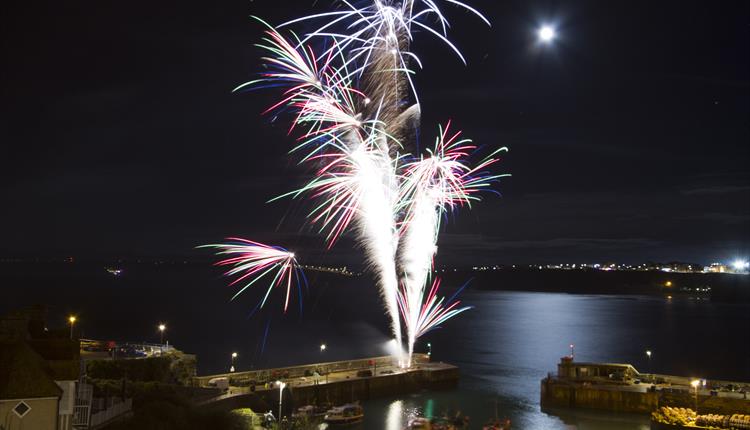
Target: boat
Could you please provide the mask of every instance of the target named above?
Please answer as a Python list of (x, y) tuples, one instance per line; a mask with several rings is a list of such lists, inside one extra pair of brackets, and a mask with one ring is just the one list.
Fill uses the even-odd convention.
[(405, 429), (406, 430), (431, 430), (432, 428), (430, 420), (426, 418), (422, 417), (418, 417), (409, 421)]
[(330, 409), (324, 406), (308, 405), (304, 405), (306, 406), (299, 407), (296, 412), (293, 413), (293, 417), (304, 418), (311, 420), (317, 420), (322, 419)]
[(364, 412), (362, 407), (357, 403), (353, 403), (351, 404), (347, 404), (331, 408), (324, 416), (324, 422), (330, 425), (345, 425), (363, 422)]
[(462, 429), (468, 424), (468, 420), (464, 418), (455, 419), (444, 417), (437, 417), (430, 419), (423, 417), (416, 417), (409, 421), (404, 430), (455, 430)]
[(105, 267), (105, 270), (109, 273), (114, 276), (120, 276), (123, 272), (123, 270), (119, 268), (113, 267)]

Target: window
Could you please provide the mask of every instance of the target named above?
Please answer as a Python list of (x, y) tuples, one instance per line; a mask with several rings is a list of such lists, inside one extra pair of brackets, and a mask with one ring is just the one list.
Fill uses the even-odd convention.
[(21, 401), (13, 408), (13, 412), (20, 418), (23, 418), (31, 409), (31, 407), (23, 401)]

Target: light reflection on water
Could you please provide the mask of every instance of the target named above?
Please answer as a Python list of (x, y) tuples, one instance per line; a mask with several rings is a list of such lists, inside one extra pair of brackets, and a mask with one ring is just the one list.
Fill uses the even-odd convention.
[[(514, 429), (640, 430), (647, 428), (645, 418), (584, 411), (559, 410), (545, 414), (539, 407), (540, 380), (549, 372), (554, 372), (560, 356), (569, 353), (568, 344), (575, 343), (576, 359), (583, 361), (628, 362), (640, 369), (649, 368), (645, 350), (652, 350), (653, 372), (750, 381), (750, 345), (743, 336), (750, 323), (750, 305), (716, 303), (678, 298), (667, 300), (656, 297), (578, 295), (569, 294), (471, 290), (463, 293), (463, 302), (476, 307), (447, 323), (444, 328), (428, 333), (416, 351), (425, 351), (425, 342), (432, 342), (433, 358), (458, 365), (462, 376), (457, 390), (426, 392), (365, 402), (365, 423), (352, 429), (383, 430), (397, 429), (419, 414), (441, 415), (448, 410), (460, 410), (471, 417), (471, 428), (479, 428), (496, 413), (512, 420)], [(21, 277), (0, 273), (0, 285), (13, 285), (23, 279), (24, 288), (10, 288), (0, 305), (0, 314), (33, 303), (74, 303), (84, 335), (91, 338), (159, 341), (153, 323), (168, 318), (169, 341), (184, 351), (198, 354), (199, 374), (226, 372), (230, 351), (239, 352), (237, 365), (240, 370), (385, 355), (389, 337), (378, 293), (365, 279), (350, 280), (343, 286), (319, 282), (311, 290), (319, 295), (306, 301), (304, 316), (280, 316), (271, 323), (267, 343), (263, 335), (267, 320), (247, 315), (257, 302), (252, 298), (230, 302), (231, 292), (216, 274), (202, 267), (134, 267), (123, 276), (114, 278), (99, 268), (93, 271), (77, 266), (64, 266), (70, 273), (58, 268), (23, 269)], [(64, 321), (68, 309), (58, 305), (48, 320)], [(323, 354), (319, 347), (323, 341), (328, 347)]]
[[(472, 418), (469, 428), (480, 428), (493, 416), (512, 419), (514, 429), (627, 430), (647, 430), (649, 425), (647, 416), (583, 410), (558, 409), (542, 412), (539, 405), (540, 380), (549, 372), (554, 372), (560, 356), (569, 353), (569, 343), (576, 344), (576, 359), (580, 361), (628, 362), (645, 370), (647, 365), (644, 350), (654, 350), (654, 372), (703, 375), (747, 380), (747, 346), (740, 342), (728, 342), (742, 326), (750, 322), (750, 306), (699, 302), (684, 299), (668, 301), (652, 297), (595, 296), (541, 293), (473, 291), (464, 296), (465, 301), (476, 306), (474, 310), (452, 321), (442, 329), (428, 335), (435, 359), (459, 365), (462, 375), (458, 390), (427, 392), (365, 402), (366, 418), (360, 429), (383, 429), (383, 417), (387, 415), (387, 430), (402, 429), (415, 414), (439, 416), (459, 410)], [(734, 347), (727, 356), (728, 362), (718, 362), (713, 354)], [(691, 342), (686, 344), (686, 331)], [(699, 343), (703, 348), (690, 347)]]

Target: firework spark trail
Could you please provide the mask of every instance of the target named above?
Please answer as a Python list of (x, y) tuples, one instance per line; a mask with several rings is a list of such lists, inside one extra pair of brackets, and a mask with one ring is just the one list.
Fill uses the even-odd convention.
[(353, 159), (358, 161), (362, 167), (357, 173), (357, 181), (363, 191), (358, 220), (360, 243), (365, 248), (367, 257), (371, 265), (375, 267), (380, 287), (380, 293), (391, 321), (391, 328), (397, 343), (401, 345), (402, 339), (397, 300), (398, 282), (396, 267), (396, 253), (398, 245), (398, 233), (395, 222), (396, 208), (399, 191), (395, 178), (396, 162), (390, 158), (387, 140), (382, 136), (377, 136), (377, 145), (369, 150), (376, 156), (368, 157), (367, 151), (361, 150), (353, 153)]
[[(240, 238), (227, 238), (228, 243), (203, 245), (198, 248), (213, 248), (218, 250), (217, 255), (232, 256), (216, 263), (217, 266), (233, 266), (224, 274), (229, 277), (238, 276), (235, 280), (231, 282), (230, 286), (247, 282), (230, 300), (233, 300), (258, 281), (269, 274), (273, 274), (272, 280), (268, 287), (259, 307), (263, 308), (272, 290), (276, 287), (285, 288), (284, 314), (288, 308), (293, 284), (300, 291), (301, 282), (307, 283), (304, 275), (298, 265), (294, 254), (283, 248), (264, 244)], [(300, 295), (300, 308), (301, 306), (301, 293)]]
[(497, 154), (507, 148), (500, 148), (484, 158), (474, 167), (469, 167), (469, 160), (478, 149), (467, 139), (460, 139), (461, 132), (450, 132), (450, 121), (445, 128), (441, 128), (433, 149), (427, 151), (429, 156), (405, 164), (400, 199), (406, 212), (401, 228), (402, 236), (399, 262), (403, 270), (403, 301), (408, 304), (404, 316), (408, 339), (408, 352), (410, 358), (413, 350), (414, 343), (419, 336), (420, 328), (420, 307), (414, 304), (422, 302), (425, 287), (432, 268), (433, 258), (437, 250), (436, 245), (442, 217), (447, 211), (480, 199), (475, 193), (488, 189), (491, 183), (504, 175), (491, 175), (485, 169), (498, 161)]
[(433, 282), (432, 286), (426, 298), (420, 296), (417, 301), (412, 301), (408, 296), (408, 292), (404, 289), (399, 290), (398, 300), (399, 308), (404, 319), (411, 318), (411, 314), (416, 311), (417, 317), (415, 327), (415, 338), (418, 338), (430, 331), (436, 328), (441, 324), (453, 317), (472, 308), (469, 306), (459, 307), (461, 302), (453, 299), (465, 288), (466, 284), (459, 289), (452, 297), (447, 300), (443, 297), (436, 296), (442, 281), (437, 277)]
[(307, 194), (320, 203), (308, 215), (312, 223), (321, 225), (320, 232), (327, 231), (326, 238), (330, 248), (353, 220), (356, 227), (358, 242), (365, 252), (369, 266), (374, 269), (380, 293), (391, 321), (391, 327), (394, 337), (401, 343), (401, 331), (397, 299), (398, 285), (395, 258), (398, 241), (398, 233), (394, 217), (399, 194), (398, 184), (395, 179), (396, 160), (391, 159), (388, 145), (378, 127), (371, 125), (362, 141), (359, 134), (352, 132), (349, 138), (350, 144), (342, 154), (332, 154), (326, 157), (327, 162), (307, 185), (290, 194), (296, 196)]
[[(420, 107), (409, 64), (422, 65), (418, 57), (410, 51), (413, 28), (433, 35), (446, 44), (465, 62), (459, 50), (447, 37), (448, 22), (438, 6), (439, 1), (467, 10), (489, 23), (478, 11), (456, 0), (374, 0), (370, 6), (359, 8), (344, 0), (344, 10), (303, 17), (284, 23), (281, 27), (308, 20), (327, 20), (322, 25), (302, 38), (287, 39), (269, 25), (261, 48), (270, 54), (264, 60), (269, 70), (260, 77), (237, 88), (284, 87), (283, 98), (266, 111), (289, 112), (294, 116), (289, 132), (296, 128), (304, 130), (292, 152), (306, 152), (301, 161), (316, 166), (316, 175), (306, 186), (280, 197), (306, 195), (318, 202), (309, 215), (310, 222), (319, 225), (330, 247), (351, 226), (356, 226), (357, 237), (376, 276), (395, 337), (401, 343), (399, 312), (403, 312), (411, 356), (415, 339), (435, 325), (465, 310), (452, 303), (444, 306), (436, 297), (437, 285), (424, 298), (424, 290), (431, 267), (441, 218), (446, 211), (478, 199), (475, 195), (497, 177), (489, 175), (484, 169), (496, 161), (494, 153), (471, 169), (463, 163), (476, 148), (442, 130), (431, 156), (400, 166), (404, 144), (414, 136), (419, 125)], [(327, 47), (318, 55), (306, 44), (314, 38), (325, 38)], [(398, 289), (398, 272), (403, 272), (403, 292)], [(252, 274), (257, 274), (262, 266), (251, 266)], [(233, 264), (231, 258), (221, 263)]]
[(360, 245), (365, 249), (369, 264), (374, 269), (395, 337), (401, 343), (401, 332), (397, 300), (398, 286), (395, 258), (398, 241), (395, 209), (399, 192), (396, 171), (396, 159), (390, 155), (392, 147), (399, 147), (398, 143), (389, 146), (389, 137), (385, 124), (379, 117), (393, 110), (399, 104), (389, 98), (385, 109), (384, 97), (380, 97), (380, 103), (372, 103), (376, 108), (369, 121), (361, 121), (362, 114), (355, 113), (355, 105), (367, 106), (371, 100), (351, 87), (346, 69), (347, 61), (337, 67), (333, 66), (335, 58), (344, 58), (340, 50), (328, 50), (322, 68), (318, 66), (319, 60), (300, 43), (295, 47), (274, 30), (268, 29), (266, 43), (262, 48), (275, 54), (276, 58), (265, 59), (276, 68), (251, 84), (281, 83), (292, 87), (285, 92), (286, 97), (269, 109), (288, 108), (297, 113), (293, 125), (308, 125), (308, 132), (299, 138), (300, 142), (292, 151), (311, 148), (302, 161), (316, 161), (322, 163), (314, 179), (299, 190), (281, 196), (298, 196), (305, 192), (320, 202), (310, 213), (311, 222), (321, 224), (321, 231), (327, 230), (326, 238), (329, 248), (355, 219)]
[[(345, 10), (311, 15), (291, 20), (280, 25), (282, 27), (304, 21), (325, 20), (324, 24), (306, 35), (299, 43), (303, 44), (315, 37), (333, 38), (340, 41), (343, 49), (352, 52), (361, 65), (351, 70), (351, 74), (362, 74), (367, 67), (375, 52), (384, 49), (384, 41), (389, 52), (396, 57), (404, 71), (409, 70), (406, 66), (410, 57), (421, 67), (421, 62), (416, 55), (408, 50), (408, 42), (413, 40), (412, 27), (414, 26), (431, 34), (450, 47), (462, 62), (466, 62), (460, 51), (448, 38), (448, 21), (435, 0), (410, 0), (398, 1), (376, 0), (370, 5), (359, 8), (348, 1), (344, 0)], [(441, 0), (444, 2), (465, 10), (477, 16), (489, 26), (490, 22), (479, 11), (464, 3), (456, 0)], [(413, 83), (407, 71), (407, 75), (414, 97), (418, 99)]]

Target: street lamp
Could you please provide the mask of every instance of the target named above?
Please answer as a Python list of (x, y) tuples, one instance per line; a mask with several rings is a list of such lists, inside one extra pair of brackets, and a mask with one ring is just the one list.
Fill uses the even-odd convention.
[(690, 383), (693, 388), (694, 388), (695, 400), (695, 409), (696, 417), (698, 414), (698, 387), (700, 383), (700, 380), (696, 379), (695, 379), (690, 382)]
[(572, 361), (573, 359), (574, 361), (574, 344), (571, 343), (569, 346), (571, 351), (570, 356)]
[(327, 347), (325, 343), (324, 343), (320, 345), (320, 350), (321, 354), (325, 351)]
[(73, 331), (74, 325), (77, 319), (76, 316), (72, 315), (71, 314), (68, 318), (68, 319), (70, 326), (70, 338), (72, 341), (73, 337)]
[(427, 351), (428, 358), (431, 357), (432, 348), (431, 347), (431, 343), (428, 342), (427, 344), (428, 352)]
[(235, 366), (234, 366), (236, 358), (238, 357), (238, 353), (236, 352), (232, 352), (231, 357), (231, 363), (230, 372), (234, 372), (235, 370)]
[(163, 346), (164, 340), (164, 333), (166, 329), (166, 325), (164, 323), (160, 323), (158, 326), (158, 328), (160, 332), (160, 344), (162, 344)]
[(648, 362), (649, 374), (653, 373), (652, 372), (651, 361), (652, 354), (651, 350), (646, 350), (646, 354), (648, 358)]
[(283, 389), (284, 389), (286, 385), (284, 382), (280, 381), (276, 381), (276, 383), (279, 387), (279, 417), (278, 419), (279, 427), (281, 426), (282, 406), (282, 401)]

